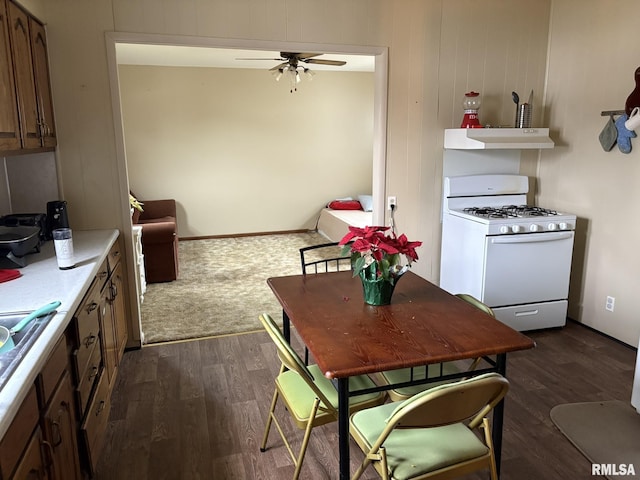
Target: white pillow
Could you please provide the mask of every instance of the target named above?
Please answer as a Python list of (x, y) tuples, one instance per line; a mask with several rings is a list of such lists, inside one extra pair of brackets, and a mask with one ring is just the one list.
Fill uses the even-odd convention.
[(358, 195), (358, 200), (362, 206), (363, 210), (368, 212), (373, 210), (373, 200), (372, 195)]

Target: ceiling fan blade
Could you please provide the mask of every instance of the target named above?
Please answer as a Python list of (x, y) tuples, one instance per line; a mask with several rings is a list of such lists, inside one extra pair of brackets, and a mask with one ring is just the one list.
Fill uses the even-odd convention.
[(289, 63), (287, 62), (286, 62), (279, 64), (274, 67), (269, 69), (269, 71), (275, 71), (280, 69), (284, 67), (289, 65)]
[(336, 66), (342, 66), (346, 64), (348, 62), (344, 61), (331, 60), (315, 59), (304, 59), (300, 61), (303, 61), (304, 63), (315, 64), (329, 65)]
[(322, 53), (297, 53), (281, 52), (281, 55), (285, 58), (297, 57), (299, 60), (303, 60), (309, 58), (316, 57), (322, 55)]
[(282, 61), (286, 59), (281, 58), (237, 58), (234, 60), (259, 60), (278, 61)]

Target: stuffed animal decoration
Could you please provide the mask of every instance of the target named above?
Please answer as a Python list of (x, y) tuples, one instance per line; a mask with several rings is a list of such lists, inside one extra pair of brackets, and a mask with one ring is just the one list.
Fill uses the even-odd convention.
[(634, 75), (635, 83), (635, 89), (631, 93), (627, 99), (625, 105), (625, 112), (627, 116), (630, 116), (633, 109), (640, 106), (640, 66), (635, 71)]

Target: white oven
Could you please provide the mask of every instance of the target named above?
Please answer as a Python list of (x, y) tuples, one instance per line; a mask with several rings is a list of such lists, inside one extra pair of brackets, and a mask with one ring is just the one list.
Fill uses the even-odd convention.
[(440, 286), (451, 293), (469, 293), (494, 309), (497, 319), (520, 331), (563, 326), (566, 322), (567, 303), (576, 216), (543, 208), (526, 205), (526, 194), (528, 190), (528, 177), (516, 175), (474, 175), (444, 178), (443, 227), (441, 261)]

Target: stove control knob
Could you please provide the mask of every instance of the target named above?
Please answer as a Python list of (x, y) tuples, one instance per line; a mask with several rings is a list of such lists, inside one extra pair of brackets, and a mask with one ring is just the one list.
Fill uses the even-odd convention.
[(521, 231), (522, 229), (522, 227), (518, 225), (514, 225), (513, 227), (512, 225), (512, 231), (515, 233), (517, 233)]
[(567, 223), (563, 222), (562, 221), (559, 225), (559, 228), (562, 230), (566, 230), (568, 227)]
[(550, 223), (548, 226), (548, 230), (552, 231), (557, 229), (557, 225), (554, 223)]
[(539, 225), (533, 224), (531, 226), (530, 224), (529, 230), (532, 232), (538, 232), (540, 229)]
[(500, 233), (505, 234), (507, 234), (511, 232), (510, 227), (505, 225), (500, 227)]

